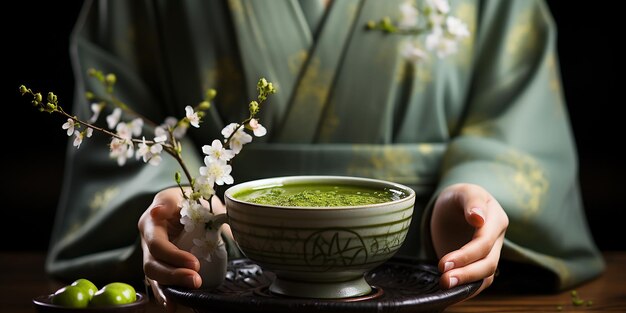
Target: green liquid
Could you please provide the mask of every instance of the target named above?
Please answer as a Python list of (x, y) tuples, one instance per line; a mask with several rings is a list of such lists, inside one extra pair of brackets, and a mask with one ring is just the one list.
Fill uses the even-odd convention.
[(403, 198), (408, 195), (398, 190), (388, 189), (377, 189), (360, 186), (344, 185), (308, 184), (288, 184), (288, 185), (268, 187), (259, 189), (247, 190), (235, 194), (234, 198), (253, 203), (260, 204), (280, 206), (303, 207), (329, 207), (356, 206), (374, 204), (388, 202)]

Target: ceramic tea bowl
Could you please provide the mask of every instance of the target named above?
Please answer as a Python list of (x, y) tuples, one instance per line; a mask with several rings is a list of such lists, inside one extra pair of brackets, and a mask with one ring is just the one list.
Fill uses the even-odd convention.
[[(295, 297), (332, 299), (355, 297), (369, 294), (373, 290), (364, 278), (364, 274), (391, 258), (403, 244), (411, 222), (416, 193), (410, 188), (393, 182), (358, 177), (338, 176), (289, 176), (250, 181), (230, 187), (225, 193), (225, 200), (228, 211), (228, 221), (234, 237), (245, 256), (267, 270), (276, 274), (276, 278), (269, 288), (272, 293)], [(275, 195), (290, 194), (292, 189), (305, 193), (295, 196), (295, 202), (275, 204), (255, 203), (254, 197), (271, 198)], [(363, 194), (380, 198), (372, 203), (353, 204), (352, 197)], [(325, 192), (345, 194), (349, 202), (342, 204), (326, 196)]]

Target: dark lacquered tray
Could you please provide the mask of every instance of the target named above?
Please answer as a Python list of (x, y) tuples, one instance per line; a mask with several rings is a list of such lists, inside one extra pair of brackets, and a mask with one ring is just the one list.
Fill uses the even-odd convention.
[(448, 290), (440, 290), (438, 282), (440, 275), (436, 266), (413, 259), (396, 257), (366, 274), (366, 279), (373, 288), (372, 293), (358, 298), (338, 299), (315, 299), (287, 297), (270, 293), (268, 288), (275, 276), (271, 272), (262, 270), (260, 266), (247, 259), (230, 260), (226, 281), (219, 287), (212, 290), (191, 290), (179, 287), (164, 287), (164, 293), (172, 300), (182, 305), (193, 308), (196, 312), (233, 313), (268, 312), (283, 313), (332, 312), (379, 312), (441, 312), (447, 307), (471, 296), (481, 286), (479, 282), (458, 286)]

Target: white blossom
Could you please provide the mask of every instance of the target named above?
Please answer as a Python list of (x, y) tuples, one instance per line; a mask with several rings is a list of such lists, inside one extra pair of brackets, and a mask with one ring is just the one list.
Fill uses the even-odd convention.
[(160, 155), (163, 149), (162, 145), (157, 143), (157, 144), (152, 145), (150, 148), (150, 152), (152, 156), (150, 158), (149, 164), (154, 166), (158, 166), (163, 158)]
[(199, 128), (199, 125), (200, 119), (197, 112), (194, 112), (194, 110), (191, 106), (187, 106), (185, 107), (186, 117), (191, 125), (197, 128)]
[(90, 129), (89, 127), (85, 132), (81, 132), (77, 130), (74, 131), (75, 138), (73, 142), (73, 147), (74, 145), (77, 149), (81, 147), (80, 146), (82, 142), (85, 137), (91, 137), (92, 131), (91, 127)]
[(123, 166), (126, 162), (127, 159), (132, 157), (134, 153), (134, 147), (131, 141), (126, 139), (113, 138), (110, 144), (110, 154), (109, 154), (111, 158), (116, 158), (119, 166)]
[(155, 166), (159, 165), (162, 159), (160, 155), (163, 149), (162, 145), (158, 143), (154, 144), (151, 146), (147, 144), (144, 137), (142, 137), (142, 142), (138, 144), (138, 149), (135, 154), (136, 159), (142, 158), (144, 162), (148, 163)]
[(200, 167), (199, 171), (202, 176), (206, 176), (208, 180), (213, 182), (219, 185), (228, 184), (232, 184), (234, 181), (233, 177), (230, 174), (232, 170), (232, 166), (221, 160), (214, 160), (207, 155), (204, 160), (206, 166)]
[(204, 145), (202, 148), (203, 153), (214, 160), (218, 160), (227, 161), (231, 160), (236, 154), (231, 150), (224, 148), (220, 140), (214, 139), (211, 145)]
[(259, 123), (257, 119), (251, 119), (249, 123), (250, 128), (252, 129), (254, 134), (256, 137), (260, 137), (264, 136), (267, 132), (266, 128), (262, 125)]
[(132, 129), (130, 128), (128, 123), (118, 123), (116, 129), (116, 134), (120, 137), (128, 140), (132, 139)]
[(73, 133), (74, 135), (74, 130), (75, 124), (74, 120), (70, 118), (68, 118), (66, 124), (65, 122), (62, 126), (62, 129), (66, 129), (67, 130), (67, 134), (68, 136), (72, 136)]
[(175, 127), (178, 122), (178, 121), (175, 117), (169, 116), (167, 117), (166, 117), (162, 126), (167, 128), (167, 127), (171, 128)]
[(111, 114), (106, 117), (107, 124), (110, 130), (111, 129), (115, 129), (120, 120), (122, 112), (123, 111), (119, 108), (115, 108)]
[[(97, 121), (98, 118), (101, 111), (102, 111), (103, 105), (98, 103), (92, 103), (91, 106), (90, 106), (93, 113), (92, 117), (89, 119), (89, 123), (93, 123)], [(110, 128), (112, 128), (111, 126)]]
[(403, 57), (410, 61), (414, 63), (418, 63), (428, 58), (428, 54), (419, 46), (417, 42), (406, 42), (402, 47), (401, 53)]
[(160, 126), (166, 129), (172, 129), (172, 135), (177, 139), (184, 137), (188, 128), (188, 124), (184, 123), (180, 123), (177, 127), (178, 121), (175, 117), (170, 116), (165, 119), (163, 124)]
[(157, 142), (164, 142), (167, 140), (168, 134), (166, 130), (163, 127), (159, 126), (157, 127), (156, 127), (154, 132), (155, 134), (154, 141)]
[(439, 58), (443, 58), (449, 55), (457, 52), (458, 48), (458, 43), (455, 39), (448, 38), (444, 35), (441, 29), (436, 29), (426, 37), (426, 48), (431, 51), (434, 50)]
[(454, 36), (459, 40), (468, 37), (470, 34), (469, 30), (466, 24), (461, 21), (461, 20), (457, 18), (452, 16), (448, 16), (446, 20), (446, 24), (447, 30), (450, 34)]
[(204, 176), (200, 176), (195, 180), (194, 185), (194, 190), (196, 190), (203, 198), (207, 200), (211, 198), (211, 196), (215, 194), (215, 189), (214, 191), (213, 184), (214, 182), (209, 180), (208, 177)]
[(140, 136), (142, 131), (142, 126), (143, 128), (144, 123), (143, 119), (139, 118), (134, 118), (129, 124), (128, 122), (128, 126), (131, 131), (133, 136)]
[(85, 137), (88, 138), (92, 136), (93, 131), (91, 128), (87, 128), (85, 131), (81, 132), (77, 130), (74, 131), (75, 138), (73, 144), (77, 149), (81, 147), (80, 146), (82, 142)]
[(185, 199), (182, 203), (180, 212), (181, 216), (180, 221), (184, 226), (185, 231), (190, 232), (194, 230), (196, 226), (201, 227), (210, 220), (212, 214), (208, 209), (197, 202), (192, 200)]
[(236, 123), (231, 123), (225, 127), (222, 131), (222, 135), (226, 138), (230, 138), (229, 146), (232, 151), (236, 154), (240, 152), (244, 144), (246, 144), (252, 141), (252, 137), (248, 134)]
[(148, 158), (147, 156), (150, 152), (150, 148), (149, 145), (147, 145), (145, 141), (145, 137), (142, 137), (142, 142), (138, 144), (138, 148), (135, 154), (136, 159), (143, 158), (143, 162), (147, 162)]
[(400, 6), (400, 13), (399, 28), (409, 28), (416, 27), (418, 23), (418, 15), (419, 13), (412, 0), (408, 0), (403, 2)]

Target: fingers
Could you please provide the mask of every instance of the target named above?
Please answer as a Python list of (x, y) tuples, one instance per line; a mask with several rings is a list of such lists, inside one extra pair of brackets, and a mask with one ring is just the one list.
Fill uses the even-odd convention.
[(166, 229), (150, 223), (146, 223), (142, 243), (144, 255), (144, 272), (146, 276), (163, 284), (184, 286), (188, 288), (199, 288), (201, 284), (200, 278), (197, 272), (200, 267), (199, 260), (189, 252), (180, 249), (169, 241)]
[(155, 205), (148, 210), (149, 217), (146, 222), (144, 228), (151, 231), (144, 231), (144, 237), (151, 236), (167, 236), (168, 239), (178, 236), (183, 229), (183, 226), (180, 222), (180, 217), (179, 208), (168, 205)]
[(163, 285), (174, 285), (181, 286), (192, 289), (198, 289), (201, 285), (201, 279), (197, 271), (186, 268), (181, 268), (170, 266), (162, 262), (155, 261), (151, 261), (144, 264), (144, 269), (145, 275)]
[(174, 190), (165, 190), (156, 196), (151, 206), (141, 217), (138, 225), (141, 233), (144, 262), (144, 273), (150, 279), (165, 285), (177, 285), (189, 288), (200, 288), (201, 280), (197, 272), (200, 267), (198, 259), (189, 252), (180, 249), (170, 241), (171, 236), (179, 234), (182, 228), (177, 200), (180, 191)]
[(508, 225), (508, 218), (500, 205), (486, 190), (479, 186), (468, 184), (459, 184), (448, 187), (440, 196), (434, 208), (439, 212), (433, 212), (431, 225), (437, 228), (433, 236), (433, 243), (437, 252), (441, 257), (439, 264), (439, 270), (443, 273), (440, 279), (440, 283), (443, 288), (451, 288), (458, 285), (480, 280), (484, 281), (476, 294), (492, 284), (499, 260), (505, 232)]
[[(155, 237), (148, 239), (144, 239), (150, 254), (153, 258), (174, 267), (186, 268), (194, 271), (198, 271), (200, 267), (198, 259), (189, 252), (178, 248), (178, 247), (168, 240), (166, 236), (159, 236), (155, 234)], [(157, 234), (159, 231), (155, 231)]]
[(169, 189), (160, 192), (156, 195), (150, 207), (143, 213), (138, 222), (138, 227), (142, 235), (151, 233), (146, 229), (148, 226), (155, 227), (153, 226), (165, 227), (170, 234), (174, 235), (182, 229), (179, 221), (180, 217), (180, 209), (178, 206), (178, 200), (181, 196), (179, 191)]
[(477, 227), (482, 227), (487, 217), (485, 212), (488, 198), (488, 194), (481, 192), (479, 187), (467, 184), (457, 184), (446, 188), (439, 196), (434, 207), (431, 218), (431, 238), (438, 257), (441, 257), (461, 247), (472, 239)]
[(503, 237), (499, 237), (486, 257), (462, 266), (457, 265), (451, 259), (443, 262), (444, 271), (440, 279), (440, 285), (444, 288), (451, 288), (460, 285), (480, 280), (484, 281), (477, 293), (490, 285), (493, 281), (495, 272), (498, 264), (503, 241)]
[(508, 220), (504, 221), (501, 214), (502, 210), (497, 202), (493, 201), (487, 207), (487, 212), (491, 212), (489, 219), (484, 221), (483, 226), (475, 229), (472, 239), (457, 250), (452, 251), (442, 257), (439, 263), (439, 267), (442, 272), (450, 268), (451, 264), (454, 264), (454, 267), (463, 267), (486, 257), (493, 252), (494, 247), (501, 246), (505, 231), (508, 224)]

